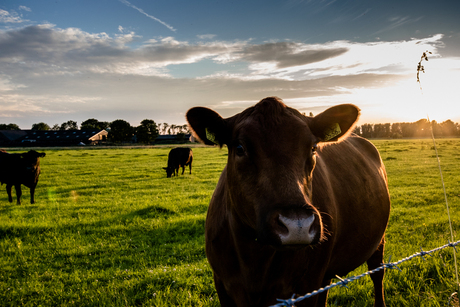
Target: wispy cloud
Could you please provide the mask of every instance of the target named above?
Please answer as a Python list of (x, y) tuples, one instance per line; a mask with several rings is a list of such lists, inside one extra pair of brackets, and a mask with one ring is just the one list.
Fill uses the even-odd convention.
[(119, 1), (127, 6), (132, 8), (138, 11), (146, 16), (151, 19), (158, 22), (163, 25), (167, 27), (169, 29), (174, 32), (176, 32), (176, 29), (170, 25), (155, 17), (151, 15), (150, 15), (140, 8), (130, 3), (129, 1), (125, 0), (119, 0)]
[(30, 12), (33, 11), (28, 7), (22, 5), (18, 7), (20, 8), (18, 9)]
[(372, 34), (374, 35), (386, 32), (402, 26), (407, 24), (414, 23), (420, 21), (423, 17), (423, 16), (415, 18), (410, 18), (409, 16), (405, 16), (401, 17), (402, 16), (397, 16), (389, 19), (390, 24), (382, 29)]
[(213, 34), (205, 34), (203, 35), (197, 35), (197, 36), (199, 39), (208, 40), (212, 39), (217, 36)]
[(11, 13), (7, 11), (0, 9), (0, 23), (21, 23), (24, 21), (17, 13), (13, 12)]

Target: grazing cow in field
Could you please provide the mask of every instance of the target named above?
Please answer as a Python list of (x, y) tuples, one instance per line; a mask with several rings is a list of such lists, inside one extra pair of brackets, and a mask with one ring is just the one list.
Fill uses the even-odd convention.
[(189, 165), (190, 175), (192, 168), (193, 154), (191, 148), (174, 148), (169, 152), (168, 161), (168, 166), (162, 169), (166, 170), (167, 176), (169, 179), (173, 175), (175, 176), (179, 174), (179, 167), (182, 167), (182, 176), (185, 170), (185, 166)]
[[(196, 137), (206, 144), (228, 145), (228, 160), (210, 202), (205, 226), (206, 254), (213, 271), (215, 285), (222, 306), (267, 306), (277, 304), (277, 299), (290, 299), (293, 294), (302, 295), (328, 285), (336, 275), (342, 276), (366, 262), (370, 270), (380, 266), (383, 260), (384, 236), (390, 214), (390, 202), (385, 169), (377, 149), (368, 141), (351, 133), (359, 116), (360, 111), (356, 106), (349, 104), (334, 106), (314, 117), (306, 117), (294, 109), (287, 107), (278, 97), (269, 97), (240, 113), (225, 119), (212, 110), (201, 107), (192, 108), (187, 113), (187, 120)], [(384, 274), (383, 270), (371, 275), (375, 292), (375, 306), (384, 307), (383, 280)], [(327, 296), (326, 292), (299, 302), (295, 306), (326, 306)]]
[(8, 199), (10, 203), (13, 201), (11, 193), (12, 187), (13, 185), (15, 188), (17, 200), (17, 204), (21, 204), (21, 194), (22, 196), (21, 183), (27, 187), (30, 188), (30, 200), (31, 204), (35, 203), (34, 194), (38, 182), (40, 171), (40, 163), (39, 158), (45, 156), (45, 153), (40, 153), (34, 150), (31, 150), (26, 153), (18, 153), (10, 154), (2, 150), (0, 153), (0, 181), (3, 185), (5, 182), (8, 195)]

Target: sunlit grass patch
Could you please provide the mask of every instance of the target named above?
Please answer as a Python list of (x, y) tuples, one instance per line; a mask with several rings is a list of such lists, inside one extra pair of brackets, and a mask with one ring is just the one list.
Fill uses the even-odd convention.
[[(168, 179), (164, 170), (170, 148), (45, 150), (48, 155), (41, 159), (42, 172), (36, 193), (36, 204), (8, 204), (5, 190), (0, 193), (0, 301), (2, 306), (220, 306), (204, 251), (204, 226), (208, 204), (227, 159), (227, 149), (193, 147), (194, 157), (192, 172)], [(446, 244), (450, 236), (438, 168), (431, 140), (379, 140), (374, 142), (379, 149), (387, 169), (392, 205), (389, 227), (386, 236), (386, 260), (396, 261), (414, 253)], [(387, 271), (385, 281), (387, 306), (445, 306), (451, 293), (455, 291), (455, 283), (452, 251), (448, 249), (434, 255), (402, 264), (399, 270)], [(438, 140), (438, 146), (456, 236), (460, 218), (459, 210), (460, 200), (459, 139)], [(330, 292), (329, 306), (373, 306), (373, 288), (369, 277), (352, 283), (347, 288), (335, 288)], [(367, 270), (365, 265), (350, 274), (357, 275)], [(24, 189), (23, 199), (28, 200), (28, 190)]]

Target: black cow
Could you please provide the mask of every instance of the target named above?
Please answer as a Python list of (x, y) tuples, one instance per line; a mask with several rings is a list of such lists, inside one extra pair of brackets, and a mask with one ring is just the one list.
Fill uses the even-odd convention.
[(170, 151), (168, 158), (168, 166), (162, 169), (166, 170), (167, 176), (169, 178), (173, 175), (179, 174), (179, 167), (182, 167), (182, 175), (184, 174), (185, 168), (188, 164), (190, 171), (190, 175), (192, 168), (193, 154), (191, 148), (175, 148)]
[(38, 182), (40, 172), (39, 157), (43, 157), (47, 154), (31, 150), (26, 153), (21, 153), (11, 154), (2, 150), (0, 153), (0, 181), (2, 184), (6, 184), (6, 188), (9, 202), (13, 201), (11, 193), (12, 186), (14, 185), (15, 187), (17, 199), (17, 204), (21, 204), (21, 197), (22, 193), (21, 188), (21, 183), (29, 188), (30, 188), (30, 197), (31, 204), (35, 203), (34, 195), (36, 186)]

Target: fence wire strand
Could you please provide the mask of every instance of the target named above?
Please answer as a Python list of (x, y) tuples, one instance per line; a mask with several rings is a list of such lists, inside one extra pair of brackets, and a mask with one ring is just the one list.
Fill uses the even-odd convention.
[(448, 243), (442, 246), (436, 248), (429, 251), (423, 251), (421, 248), (421, 251), (412, 255), (402, 259), (396, 262), (391, 262), (391, 255), (388, 263), (384, 263), (379, 267), (375, 269), (356, 276), (348, 277), (350, 278), (343, 279), (337, 276), (339, 281), (330, 285), (294, 299), (295, 294), (289, 299), (276, 299), (280, 303), (270, 306), (273, 307), (281, 307), (285, 306), (290, 307), (294, 307), (296, 303), (329, 290), (332, 288), (339, 286), (346, 287), (348, 283), (352, 282), (366, 276), (387, 268), (390, 269), (397, 269), (400, 271), (399, 265), (402, 263), (410, 260), (417, 257), (420, 257), (425, 260), (423, 256), (430, 255), (433, 253), (448, 247), (452, 247), (456, 251), (456, 246), (460, 244), (460, 240), (453, 243), (449, 241)]

